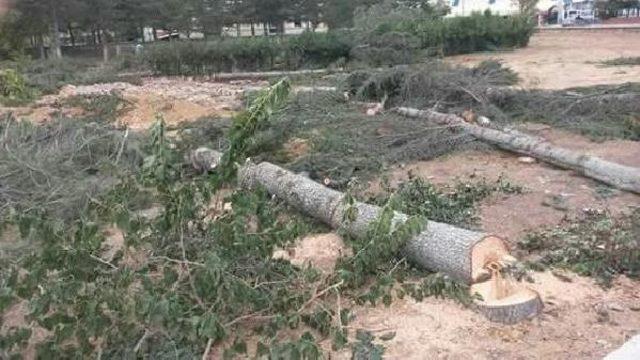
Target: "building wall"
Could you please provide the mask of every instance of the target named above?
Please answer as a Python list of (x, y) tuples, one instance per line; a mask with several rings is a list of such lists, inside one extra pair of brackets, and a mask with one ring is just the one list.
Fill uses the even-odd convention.
[(468, 16), (475, 12), (483, 12), (486, 10), (491, 10), (492, 14), (509, 15), (518, 13), (518, 5), (512, 0), (451, 0), (449, 6), (450, 4), (451, 11), (450, 16)]
[[(486, 10), (491, 10), (492, 14), (507, 15), (511, 15), (519, 13), (519, 9), (517, 0), (450, 0), (449, 4), (451, 9), (451, 12), (449, 16), (467, 16), (474, 12), (478, 12), (482, 13)], [(560, 2), (557, 0), (540, 0), (536, 6), (538, 10), (545, 12)]]
[[(223, 28), (223, 35), (226, 36), (236, 37), (263, 36), (265, 35), (265, 24), (261, 23), (257, 23), (253, 24), (253, 32), (251, 24), (245, 23), (243, 24), (236, 24), (236, 25)], [(284, 35), (298, 35), (304, 32), (312, 29), (312, 23), (306, 21), (296, 22), (286, 21), (284, 24)], [(328, 32), (328, 27), (323, 22), (314, 27), (316, 32)], [(267, 31), (268, 35), (277, 35), (277, 27), (272, 24), (270, 27), (267, 23)]]

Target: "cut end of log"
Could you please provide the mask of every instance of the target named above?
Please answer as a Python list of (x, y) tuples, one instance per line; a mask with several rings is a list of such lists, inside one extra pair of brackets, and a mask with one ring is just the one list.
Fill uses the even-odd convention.
[(478, 299), (474, 301), (475, 305), (479, 311), (486, 316), (489, 320), (506, 324), (514, 324), (521, 321), (538, 315), (542, 309), (543, 305), (539, 294), (535, 291), (530, 289), (523, 284), (504, 276), (501, 271), (503, 265), (497, 262), (488, 264), (487, 268), (491, 275), (489, 280), (472, 285), (470, 290), (472, 295)]
[(500, 263), (505, 259), (511, 258), (507, 246), (503, 240), (495, 236), (487, 236), (474, 245), (471, 254), (471, 278), (473, 283), (481, 281), (486, 281), (491, 275), (487, 269), (488, 264), (496, 262)]

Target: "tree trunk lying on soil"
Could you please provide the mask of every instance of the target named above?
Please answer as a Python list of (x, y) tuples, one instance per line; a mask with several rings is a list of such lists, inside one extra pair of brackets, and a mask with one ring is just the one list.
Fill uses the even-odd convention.
[[(266, 162), (255, 164), (248, 162), (239, 168), (238, 176), (241, 187), (252, 188), (258, 185), (263, 187), (271, 194), (276, 196), (307, 215), (321, 221), (335, 229), (343, 227), (350, 235), (357, 237), (366, 236), (368, 226), (378, 218), (382, 210), (379, 206), (358, 202), (353, 205), (357, 210), (356, 220), (349, 222), (343, 221), (347, 209), (344, 203), (345, 194), (322, 185), (305, 176), (293, 173), (276, 165)], [(466, 230), (438, 222), (428, 221), (422, 232), (408, 241), (403, 251), (409, 259), (425, 268), (447, 274), (451, 277), (469, 284), (486, 275), (485, 264), (500, 260), (509, 254), (503, 239), (488, 234)], [(193, 152), (192, 161), (197, 169), (213, 169), (220, 158), (221, 153), (201, 148)], [(401, 213), (396, 213), (393, 222), (395, 226), (403, 223), (410, 217)], [(201, 161), (207, 164), (194, 164)]]
[[(576, 93), (576, 92), (567, 91), (559, 95), (573, 98), (575, 101), (571, 107), (587, 101), (599, 103), (614, 102), (627, 102), (640, 100), (640, 93), (633, 92), (623, 93), (607, 93), (585, 94)], [(525, 91), (521, 89), (509, 87), (494, 87), (492, 88), (487, 88), (482, 95), (492, 102), (505, 103), (512, 100), (513, 97), (523, 94)]]
[[(431, 221), (427, 221), (422, 232), (408, 240), (402, 251), (407, 258), (418, 265), (430, 270), (441, 272), (468, 284), (486, 280), (491, 273), (487, 265), (513, 261), (503, 240), (495, 236), (463, 229), (446, 224)], [(317, 183), (307, 177), (293, 173), (278, 166), (265, 162), (258, 164), (248, 162), (240, 167), (238, 176), (241, 187), (248, 188), (262, 186), (271, 194), (276, 196), (307, 215), (323, 222), (333, 228), (342, 228), (355, 237), (366, 237), (368, 226), (378, 219), (382, 211), (380, 207), (359, 202), (351, 205), (357, 209), (357, 215), (354, 221), (343, 221), (347, 207), (344, 200), (346, 195)], [(517, 304), (512, 304), (509, 299), (520, 293), (520, 287), (512, 286), (500, 294), (482, 293), (484, 301), (475, 302), (480, 311), (492, 320), (507, 323), (512, 323), (536, 315), (541, 307), (538, 294), (529, 290), (529, 295), (515, 297)], [(202, 148), (194, 151), (199, 154), (191, 159), (201, 159), (205, 164), (193, 164), (197, 169), (214, 169), (221, 157), (221, 153)], [(409, 217), (404, 214), (396, 212), (393, 221), (394, 226), (404, 223)], [(494, 295), (501, 301), (497, 305), (492, 303)], [(517, 311), (504, 310), (518, 305)]]
[(458, 126), (471, 135), (480, 140), (485, 141), (506, 150), (530, 156), (560, 167), (573, 170), (585, 176), (623, 190), (640, 193), (640, 169), (622, 165), (601, 159), (600, 158), (554, 146), (543, 139), (514, 131), (509, 132), (482, 127), (474, 124), (465, 122), (464, 119), (454, 114), (445, 114), (430, 110), (422, 110), (402, 107), (397, 109), (398, 113), (408, 117), (423, 118), (438, 124)]

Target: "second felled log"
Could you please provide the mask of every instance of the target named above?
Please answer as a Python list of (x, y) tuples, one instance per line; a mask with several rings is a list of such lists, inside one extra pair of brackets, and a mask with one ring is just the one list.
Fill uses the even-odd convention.
[(401, 107), (396, 110), (403, 116), (420, 118), (444, 125), (456, 126), (479, 140), (487, 142), (506, 150), (530, 156), (562, 168), (573, 170), (580, 174), (620, 189), (640, 193), (640, 169), (619, 164), (601, 159), (597, 157), (561, 148), (553, 145), (542, 139), (518, 132), (509, 132), (488, 128), (465, 122), (462, 118), (454, 114), (447, 114), (429, 110), (421, 110)]

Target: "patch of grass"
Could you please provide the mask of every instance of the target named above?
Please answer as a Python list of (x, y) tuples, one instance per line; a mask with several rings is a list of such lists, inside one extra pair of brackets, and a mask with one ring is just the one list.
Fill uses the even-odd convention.
[(121, 116), (128, 111), (128, 107), (130, 103), (117, 93), (113, 92), (110, 94), (88, 95), (77, 95), (64, 99), (60, 105), (64, 107), (80, 107), (85, 113), (84, 120), (86, 121), (102, 123), (113, 123)]
[(582, 218), (571, 221), (566, 224), (556, 228), (528, 235), (518, 244), (519, 248), (530, 254), (538, 255), (535, 264), (544, 267), (561, 267), (569, 269), (579, 274), (596, 278), (602, 285), (608, 285), (618, 275), (624, 275), (634, 278), (640, 277), (640, 210), (636, 210), (631, 213), (616, 219), (608, 213), (594, 211), (587, 214)]
[(601, 64), (605, 65), (606, 66), (631, 66), (640, 65), (640, 57), (620, 57), (618, 58), (617, 58), (601, 62)]
[[(410, 215), (417, 215), (431, 220), (464, 227), (468, 227), (476, 224), (478, 219), (475, 213), (475, 207), (479, 202), (497, 192), (509, 194), (522, 193), (522, 188), (501, 178), (494, 185), (483, 180), (473, 183), (465, 183), (459, 182), (442, 190), (430, 183), (419, 178), (415, 178), (401, 185), (393, 195), (399, 200), (396, 210)], [(382, 199), (387, 198), (388, 195), (382, 194)]]
[(21, 65), (23, 73), (29, 84), (45, 94), (54, 93), (63, 86), (68, 84), (79, 85), (88, 85), (100, 83), (122, 82), (126, 82), (134, 84), (141, 84), (141, 79), (137, 76), (120, 76), (120, 63), (116, 62), (112, 62), (105, 64), (93, 60), (68, 58), (58, 60), (54, 59), (46, 60), (34, 60)]

